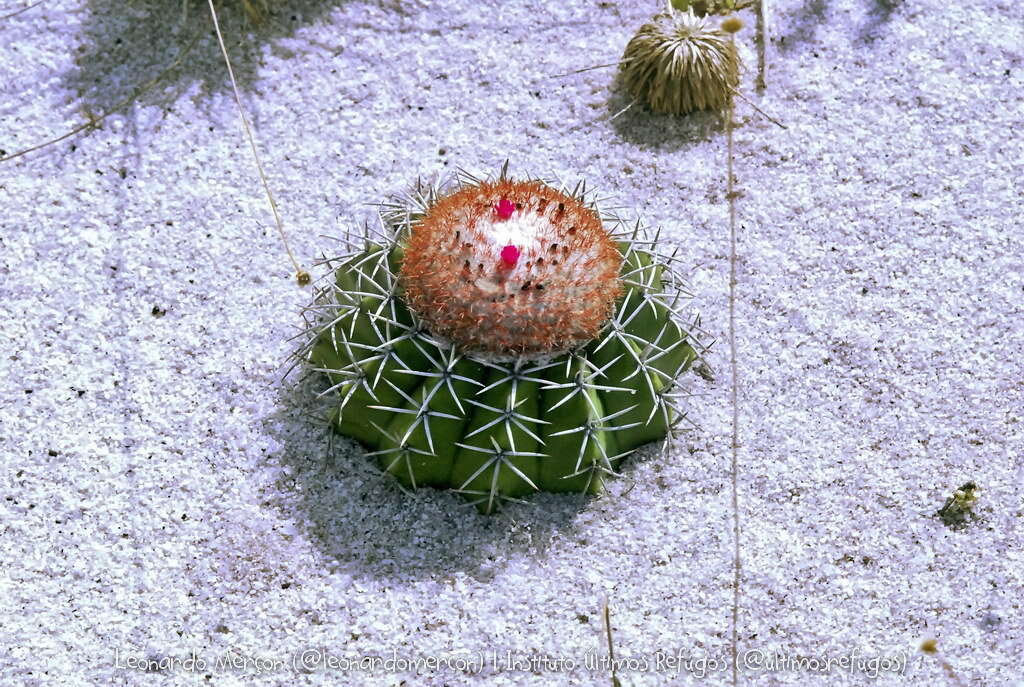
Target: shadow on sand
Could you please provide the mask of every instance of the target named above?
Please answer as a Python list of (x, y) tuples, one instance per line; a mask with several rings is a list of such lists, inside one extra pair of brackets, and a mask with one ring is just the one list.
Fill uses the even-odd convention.
[(639, 102), (635, 102), (616, 75), (607, 104), (606, 118), (618, 136), (622, 139), (645, 149), (668, 153), (689, 149), (716, 136), (724, 134), (726, 118), (723, 112), (696, 112), (685, 115), (658, 114), (652, 112)]
[[(123, 0), (89, 0), (75, 68), (63, 76), (64, 85), (78, 95), (97, 115), (108, 111), (126, 100), (137, 100), (151, 104), (167, 103), (197, 81), (204, 95), (230, 90), (230, 82), (214, 32), (206, 0), (143, 0), (126, 4)], [(274, 50), (284, 49), (274, 45), (274, 39), (292, 34), (298, 27), (315, 23), (345, 0), (275, 0), (257, 24), (239, 0), (216, 2), (219, 22), (240, 88), (245, 89), (251, 84), (260, 66), (261, 53), (267, 44)], [(141, 86), (161, 76), (159, 82), (142, 93), (138, 92)]]
[[(309, 535), (332, 565), (356, 575), (378, 578), (449, 576), (461, 571), (483, 582), (495, 577), (509, 559), (519, 556), (541, 557), (560, 538), (576, 539), (576, 517), (585, 509), (594, 507), (600, 502), (580, 495), (535, 494), (524, 504), (508, 504), (495, 515), (483, 515), (455, 493), (431, 489), (403, 492), (391, 476), (379, 472), (374, 461), (356, 441), (330, 433), (322, 416), (323, 403), (315, 398), (320, 382), (314, 379), (284, 381), (277, 413), (267, 421), (266, 430), (283, 447), (274, 459), (289, 468), (289, 477), (274, 490), (275, 506), (287, 517), (307, 524)], [(629, 487), (629, 479), (622, 479), (612, 488), (617, 491)]]
[[(806, 0), (799, 8), (785, 17), (776, 20), (776, 36), (773, 37), (782, 52), (792, 52), (802, 50), (806, 45), (816, 43), (818, 27), (828, 21), (829, 0)], [(855, 34), (851, 37), (856, 43), (867, 44), (879, 38), (897, 8), (902, 4), (902, 0), (865, 0), (868, 7), (868, 20), (855, 28)]]

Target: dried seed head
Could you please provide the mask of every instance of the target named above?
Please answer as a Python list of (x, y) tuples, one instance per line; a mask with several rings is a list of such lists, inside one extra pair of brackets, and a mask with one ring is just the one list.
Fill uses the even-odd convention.
[(735, 48), (727, 33), (694, 14), (691, 9), (681, 13), (670, 6), (667, 11), (655, 16), (651, 22), (643, 25), (627, 45), (619, 68), (629, 93), (657, 113), (684, 114), (698, 110), (723, 110), (728, 104), (731, 92), (738, 84), (739, 62)]
[(736, 16), (730, 16), (721, 22), (721, 28), (725, 33), (733, 34), (741, 30), (743, 26), (742, 20)]
[(619, 275), (623, 257), (596, 212), (573, 197), (537, 181), (502, 180), (465, 187), (437, 201), (411, 228), (398, 278), (407, 302), (432, 334), (452, 342), (464, 351), (499, 357), (537, 357), (565, 351), (591, 341), (609, 319), (622, 287)]

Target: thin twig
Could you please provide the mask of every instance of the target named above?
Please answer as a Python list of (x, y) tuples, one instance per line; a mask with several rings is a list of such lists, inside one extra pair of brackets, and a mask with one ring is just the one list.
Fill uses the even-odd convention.
[(262, 185), (264, 189), (270, 205), (277, 229), (288, 256), (295, 270), (296, 278), (300, 285), (309, 284), (309, 275), (299, 265), (289, 245), (281, 219), (261, 162), (259, 155), (245, 112), (230, 60), (220, 28), (213, 0), (208, 0), (209, 7), (219, 45), (221, 49), (229, 75), (243, 128), (249, 143)]
[(577, 74), (598, 69), (620, 66), (621, 64), (632, 60), (634, 58), (628, 58), (619, 61), (591, 66), (552, 76), (542, 77), (542, 80), (551, 79), (563, 78)]
[(154, 78), (136, 88), (131, 95), (116, 104), (98, 117), (91, 117), (89, 121), (76, 127), (67, 133), (61, 136), (1, 158), (0, 163), (8, 161), (60, 142), (88, 129), (95, 128), (107, 117), (118, 112), (137, 100), (140, 96), (161, 80), (181, 63), (196, 43), (201, 33), (197, 31), (190, 41), (174, 61)]
[[(736, 193), (734, 187), (733, 161), (734, 157), (733, 119), (735, 110), (734, 100), (730, 94), (726, 129), (727, 137), (727, 196), (729, 205), (730, 247), (729, 318), (729, 333), (732, 383), (730, 397), (732, 410), (731, 457), (731, 502), (733, 514), (733, 592), (731, 633), (732, 673), (732, 686), (738, 687), (738, 630), (741, 566), (739, 535), (740, 531), (738, 493), (738, 449), (739, 437), (738, 426), (739, 420), (737, 387), (738, 383), (738, 371), (735, 314), (735, 305), (737, 277)], [(729, 35), (735, 47), (734, 34)]]
[(765, 72), (766, 72), (767, 28), (767, 12), (766, 5), (768, 0), (757, 0), (756, 14), (757, 18), (756, 27), (756, 37), (758, 61), (758, 72), (756, 82), (756, 87), (759, 91), (763, 91), (766, 87)]
[(621, 687), (621, 683), (617, 677), (617, 673), (614, 655), (614, 650), (611, 626), (610, 621), (610, 613), (608, 603), (606, 598), (603, 605), (603, 618), (605, 629), (610, 668), (611, 670), (611, 683), (612, 687)]
[(608, 121), (612, 121), (628, 111), (630, 109), (637, 104), (638, 101), (635, 99), (627, 105), (616, 113), (610, 117)]
[(0, 17), (0, 22), (14, 17), (22, 13), (32, 9), (37, 6), (43, 3), (46, 0), (37, 0), (37, 1), (21, 9)]
[(747, 98), (737, 89), (732, 89), (732, 93), (742, 99), (756, 111), (767, 119), (772, 123), (783, 129), (788, 129), (788, 127), (776, 119), (769, 115)]

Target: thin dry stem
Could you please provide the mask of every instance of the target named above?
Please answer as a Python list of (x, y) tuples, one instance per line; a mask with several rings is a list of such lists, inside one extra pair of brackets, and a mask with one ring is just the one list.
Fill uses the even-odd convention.
[(611, 672), (611, 683), (612, 687), (621, 687), (621, 683), (618, 679), (614, 655), (614, 646), (610, 621), (610, 613), (608, 603), (606, 599), (603, 604), (603, 620), (606, 637), (609, 661)]
[(767, 32), (767, 11), (766, 6), (767, 0), (758, 0), (756, 4), (756, 14), (757, 18), (756, 27), (756, 36), (758, 67), (758, 72), (756, 82), (756, 87), (759, 91), (763, 91), (766, 87), (765, 74), (766, 70)]
[(37, 6), (43, 3), (46, 0), (37, 0), (37, 1), (23, 8), (3, 16), (0, 16), (0, 21), (3, 21), (12, 18), (32, 9)]
[[(730, 398), (732, 409), (731, 457), (731, 501), (733, 516), (733, 538), (734, 542), (732, 622), (731, 627), (732, 679), (732, 687), (738, 686), (738, 627), (741, 569), (740, 546), (739, 540), (740, 532), (738, 494), (738, 452), (739, 438), (738, 425), (739, 421), (737, 388), (738, 382), (738, 372), (735, 315), (735, 304), (737, 277), (736, 197), (733, 172), (734, 152), (733, 122), (734, 112), (734, 100), (730, 92), (728, 103), (728, 118), (726, 127), (727, 139), (727, 195), (729, 206), (730, 244), (729, 323), (731, 382)], [(730, 40), (734, 42), (734, 37), (730, 36)]]
[(208, 0), (209, 7), (217, 39), (223, 55), (230, 79), (241, 122), (250, 146), (260, 179), (270, 205), (277, 229), (290, 261), (294, 268), (297, 281), (301, 287), (309, 283), (309, 274), (300, 267), (289, 245), (280, 215), (264, 171), (254, 139), (245, 112), (231, 63), (220, 28), (216, 11), (213, 0)]
[(776, 119), (769, 115), (760, 108), (736, 89), (732, 89), (733, 95), (738, 96), (754, 109), (757, 112), (767, 119), (767, 120), (783, 129), (788, 129), (788, 127)]

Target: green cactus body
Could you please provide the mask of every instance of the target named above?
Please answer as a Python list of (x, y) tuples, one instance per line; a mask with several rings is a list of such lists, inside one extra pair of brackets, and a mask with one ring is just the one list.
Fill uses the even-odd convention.
[[(460, 178), (455, 194), (443, 197), (434, 190), (381, 214), (387, 232), (365, 239), (364, 245), (336, 263), (332, 279), (315, 300), (317, 318), (303, 354), (312, 369), (327, 374), (334, 429), (365, 444), (383, 469), (407, 487), (454, 488), (486, 513), (538, 490), (599, 493), (624, 457), (643, 444), (666, 437), (682, 418), (677, 389), (679, 378), (703, 351), (694, 330), (680, 319), (664, 282), (671, 270), (655, 253), (645, 231), (599, 215), (586, 193), (567, 193), (536, 182), (508, 182), (503, 175), (497, 182)], [(448, 212), (432, 240), (441, 241), (416, 269), (410, 261), (426, 251), (414, 232), (433, 230), (431, 212), (439, 205)], [(479, 224), (502, 240), (480, 249), (481, 236), (459, 226), (473, 207)], [(433, 278), (447, 260), (454, 268), (437, 279), (443, 291), (417, 294), (417, 279)]]

